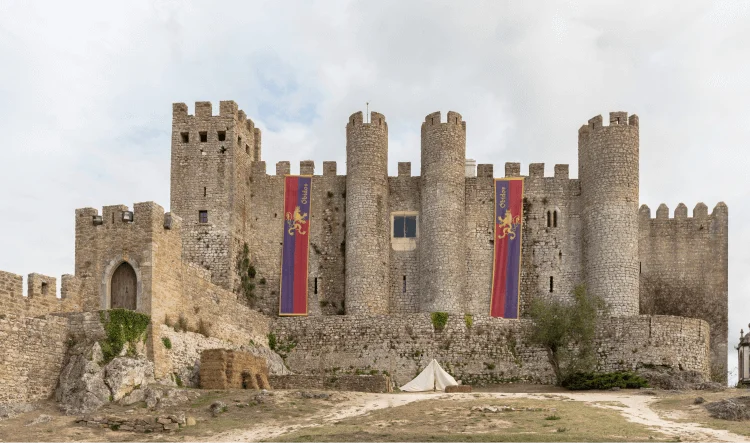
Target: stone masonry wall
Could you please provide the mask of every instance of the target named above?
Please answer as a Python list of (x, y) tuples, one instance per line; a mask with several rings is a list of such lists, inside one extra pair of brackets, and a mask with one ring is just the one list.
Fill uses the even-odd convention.
[(12, 403), (36, 401), (49, 398), (54, 393), (67, 350), (68, 322), (65, 318), (50, 316), (32, 318), (11, 314), (0, 314), (0, 387), (0, 403), (14, 402)]
[(705, 204), (700, 203), (695, 206), (692, 217), (688, 217), (688, 208), (683, 204), (678, 205), (674, 212), (674, 218), (669, 218), (669, 209), (663, 203), (656, 212), (656, 218), (651, 218), (650, 209), (644, 204), (639, 211), (640, 301), (641, 314), (658, 315), (675, 315), (706, 320), (711, 327), (712, 378), (722, 382), (726, 381), (728, 306), (728, 212), (725, 203), (718, 203), (710, 215)]
[(62, 275), (61, 299), (56, 297), (56, 278), (35, 273), (29, 274), (27, 296), (22, 295), (22, 276), (0, 270), (0, 313), (21, 315), (29, 317), (43, 316), (51, 313), (78, 312), (82, 310), (82, 297), (79, 290), (80, 280), (71, 275)]
[[(421, 243), (421, 236), (418, 230), (416, 239), (394, 239), (391, 225), (389, 231), (389, 242), (390, 290), (389, 313), (394, 314), (416, 313), (420, 311), (419, 298), (420, 279), (419, 264), (419, 247)], [(390, 214), (400, 213), (416, 214), (419, 219), (421, 200), (420, 176), (411, 176), (411, 163), (407, 162), (398, 163), (398, 177), (389, 177)], [(389, 224), (392, 224), (392, 217), (389, 217)]]
[(383, 375), (309, 375), (291, 374), (289, 375), (273, 375), (269, 376), (269, 381), (273, 389), (296, 389), (303, 390), (307, 389), (326, 390), (332, 390), (379, 393), (392, 392), (390, 377)]
[(583, 266), (587, 290), (602, 296), (608, 304), (613, 315), (635, 315), (639, 314), (638, 240), (639, 164), (639, 121), (636, 115), (629, 116), (624, 112), (611, 112), (609, 126), (604, 126), (601, 115), (593, 118), (579, 130), (579, 178), (581, 182), (582, 218)]
[[(310, 224), (310, 242), (308, 272), (308, 306), (309, 316), (343, 314), (345, 309), (344, 293), (345, 289), (346, 176), (336, 174), (336, 162), (323, 162), (323, 175), (314, 175), (312, 179)], [(276, 175), (266, 175), (266, 162), (255, 162), (251, 176), (252, 188), (249, 207), (249, 229), (247, 238), (251, 263), (256, 269), (254, 307), (269, 315), (278, 315), (284, 218), (283, 190), (284, 186), (284, 174), (289, 174), (290, 162), (281, 162), (276, 165)], [(301, 162), (301, 169), (311, 175), (316, 172), (313, 162)]]
[[(318, 318), (280, 318), (273, 325), (279, 346), (292, 348), (285, 360), (289, 369), (295, 373), (309, 375), (370, 373), (374, 371), (391, 375), (399, 387), (415, 376), (434, 358), (450, 373), (467, 384), (524, 381), (536, 383), (550, 383), (555, 379), (544, 349), (527, 344), (529, 321), (496, 319), (474, 315), (472, 327), (466, 325), (463, 316), (450, 316), (444, 331), (435, 332), (428, 313), (400, 316), (338, 316)], [(702, 320), (663, 316), (610, 317), (601, 324), (597, 336), (600, 370), (607, 371), (635, 369), (644, 365), (665, 365), (681, 370), (694, 370), (709, 376), (709, 326)]]

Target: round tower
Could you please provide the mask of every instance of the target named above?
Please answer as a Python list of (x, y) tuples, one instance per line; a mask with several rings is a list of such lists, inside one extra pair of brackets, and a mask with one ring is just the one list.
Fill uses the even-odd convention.
[(419, 269), (422, 276), (420, 280), (420, 304), (422, 312), (436, 312), (465, 313), (464, 293), (466, 285), (465, 216), (465, 176), (466, 126), (460, 114), (449, 110), (446, 123), (442, 123), (440, 112), (428, 115), (421, 127), (421, 211), (419, 215)]
[(587, 290), (604, 298), (610, 309), (610, 315), (617, 316), (639, 315), (638, 203), (639, 199), (639, 135), (638, 118), (635, 114), (628, 118), (627, 112), (610, 112), (610, 126), (604, 126), (601, 115), (593, 118), (579, 130), (579, 177), (581, 185), (582, 212), (583, 254), (584, 276)]
[(363, 122), (363, 112), (358, 112), (350, 116), (346, 129), (347, 142), (346, 211), (346, 313), (357, 315), (387, 314), (390, 287), (389, 280), (390, 235), (388, 169), (388, 128), (384, 115), (372, 111), (370, 123)]

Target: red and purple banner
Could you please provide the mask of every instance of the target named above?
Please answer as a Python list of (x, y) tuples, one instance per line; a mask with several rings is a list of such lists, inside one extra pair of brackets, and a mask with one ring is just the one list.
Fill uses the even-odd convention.
[(312, 176), (286, 176), (284, 184), (284, 225), (279, 315), (307, 315), (308, 267), (308, 258), (310, 231), (310, 210), (311, 184)]
[(521, 225), (523, 217), (523, 178), (518, 178), (495, 179), (495, 223), (493, 279), (491, 299), (491, 316), (517, 319), (519, 315), (520, 276), (522, 232)]

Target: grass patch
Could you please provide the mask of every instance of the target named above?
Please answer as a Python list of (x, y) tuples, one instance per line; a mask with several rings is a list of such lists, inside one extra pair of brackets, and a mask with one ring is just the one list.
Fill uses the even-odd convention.
[(431, 317), (432, 323), (435, 331), (442, 331), (446, 325), (449, 317), (449, 314), (445, 312), (432, 312)]
[[(705, 407), (708, 403), (741, 396), (747, 394), (747, 390), (737, 389), (728, 389), (722, 392), (713, 392), (697, 391), (660, 398), (650, 406), (662, 417), (677, 422), (690, 422), (697, 423), (706, 427), (719, 430), (726, 430), (743, 436), (750, 437), (750, 421), (730, 421), (711, 417)], [(703, 404), (694, 405), (695, 396), (701, 396), (707, 401)]]
[(162, 342), (165, 348), (169, 350), (170, 349), (172, 349), (172, 345), (171, 340), (167, 337), (162, 337)]

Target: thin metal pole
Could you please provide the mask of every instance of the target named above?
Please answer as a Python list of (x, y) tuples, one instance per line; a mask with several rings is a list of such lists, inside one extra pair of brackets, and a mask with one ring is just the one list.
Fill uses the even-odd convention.
[(369, 106), (369, 102), (366, 102), (367, 109), (366, 113), (367, 119), (367, 123), (370, 123)]

